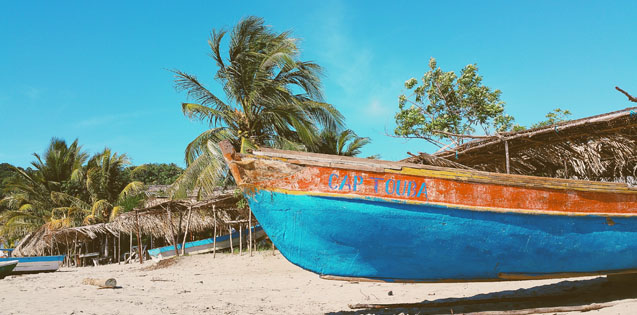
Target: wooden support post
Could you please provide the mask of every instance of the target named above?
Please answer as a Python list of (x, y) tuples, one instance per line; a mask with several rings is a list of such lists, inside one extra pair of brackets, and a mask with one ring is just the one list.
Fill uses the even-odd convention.
[(252, 213), (250, 208), (249, 213), (249, 219), (248, 217), (249, 223), (248, 222), (249, 230), (249, 243), (250, 247), (249, 251), (251, 258), (252, 256), (253, 239), (252, 226)]
[(117, 260), (118, 264), (120, 264), (121, 256), (121, 231), (118, 231), (118, 235), (117, 237), (118, 241), (118, 245)]
[(143, 264), (143, 255), (141, 243), (141, 237), (139, 225), (138, 210), (135, 210), (136, 224), (137, 232), (138, 250), (138, 254), (140, 262), (140, 264)]
[(129, 261), (128, 259), (129, 263), (131, 261), (130, 258), (132, 256), (133, 250), (132, 248), (133, 244), (133, 231), (131, 228), (129, 236), (130, 240), (129, 249)]
[(186, 228), (184, 234), (181, 253), (183, 256), (185, 253), (185, 245), (187, 238), (192, 212), (192, 205), (189, 206), (189, 211), (188, 215)]
[[(92, 242), (90, 240), (89, 243), (84, 246), (84, 253), (85, 255), (89, 253), (89, 247), (93, 247), (91, 246)], [(83, 261), (84, 263), (84, 259), (82, 259), (82, 266), (84, 266)]]
[(242, 224), (239, 224), (239, 242), (240, 248), (239, 246), (239, 251), (240, 257), (243, 253), (243, 239), (242, 235), (243, 233), (242, 228)]
[(217, 257), (216, 256), (216, 242), (217, 230), (217, 226), (216, 209), (214, 204), (213, 206), (213, 213), (214, 223), (213, 242), (213, 258)]
[(73, 250), (74, 253), (75, 267), (79, 267), (80, 263), (79, 265), (78, 257), (79, 258), (77, 245), (78, 237), (78, 233), (76, 230), (75, 236)]
[(170, 225), (172, 236), (175, 254), (175, 256), (179, 256), (178, 246), (177, 243), (177, 239), (175, 235), (174, 227), (172, 221), (172, 216), (170, 210), (170, 206), (169, 204), (166, 208), (167, 213), (168, 217), (168, 224)]
[(505, 147), (506, 163), (506, 170), (507, 174), (510, 174), (510, 169), (509, 152), (508, 141), (505, 140), (504, 143), (505, 143)]
[(109, 254), (109, 239), (108, 234), (105, 234), (104, 245), (104, 257), (105, 259), (108, 258)]
[(229, 240), (230, 244), (231, 253), (234, 254), (233, 246), (232, 231), (231, 225), (228, 225), (229, 236)]

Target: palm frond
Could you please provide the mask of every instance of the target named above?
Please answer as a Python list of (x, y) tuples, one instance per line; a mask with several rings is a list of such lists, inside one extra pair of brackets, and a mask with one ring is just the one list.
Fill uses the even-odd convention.
[(175, 75), (175, 86), (178, 91), (186, 91), (188, 97), (193, 99), (199, 104), (207, 106), (213, 106), (216, 110), (223, 111), (230, 110), (231, 108), (201, 84), (195, 76), (176, 70), (171, 70)]
[(219, 184), (227, 180), (229, 173), (225, 162), (217, 145), (209, 141), (206, 146), (204, 151), (193, 161), (171, 186), (168, 191), (173, 199), (179, 199), (187, 197), (188, 193), (197, 189), (202, 189), (205, 194), (211, 194)]
[(120, 201), (132, 196), (138, 195), (144, 191), (145, 187), (144, 183), (140, 181), (134, 181), (127, 184), (124, 188), (120, 193), (118, 198)]

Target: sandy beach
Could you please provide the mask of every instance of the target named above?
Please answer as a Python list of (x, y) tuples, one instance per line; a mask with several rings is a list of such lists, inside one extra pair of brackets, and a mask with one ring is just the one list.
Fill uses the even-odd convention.
[[(481, 283), (399, 284), (325, 280), (288, 262), (279, 252), (273, 255), (271, 251), (255, 252), (253, 257), (218, 253), (215, 258), (210, 254), (182, 257), (173, 264), (158, 265), (154, 262), (78, 268), (64, 268), (54, 273), (10, 276), (0, 281), (0, 309), (2, 314), (312, 314), (335, 313), (376, 314), (411, 313), (428, 314), (443, 314), (472, 312), (505, 313), (512, 310), (523, 313), (560, 312), (575, 314), (587, 309), (593, 314), (629, 314), (637, 312), (637, 291), (632, 284), (611, 282), (604, 277), (593, 277), (577, 279)], [(361, 304), (388, 304), (421, 302), (426, 300), (436, 302), (439, 306), (427, 307), (404, 306), (396, 308), (375, 309), (369, 308), (353, 309), (348, 305)], [(114, 289), (103, 289), (82, 283), (83, 279), (88, 278), (116, 278), (118, 287)]]

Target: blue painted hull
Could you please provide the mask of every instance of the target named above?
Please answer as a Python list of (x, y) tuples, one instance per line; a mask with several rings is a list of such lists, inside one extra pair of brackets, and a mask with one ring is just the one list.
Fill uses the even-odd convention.
[(561, 276), (632, 271), (637, 269), (637, 217), (584, 215), (578, 216), (482, 211), (425, 204), (409, 204), (377, 198), (346, 198), (291, 194), (259, 190), (248, 195), (250, 207), (268, 235), (286, 258), (296, 265), (319, 274), (342, 277), (359, 277), (390, 281), (477, 281), (530, 278), (562, 274)]
[[(215, 239), (213, 238), (204, 239), (185, 243), (185, 253), (190, 254), (196, 254), (210, 252), (214, 251), (215, 243)], [(154, 259), (162, 259), (174, 256), (175, 254), (175, 249), (174, 245), (170, 245), (162, 247), (147, 250), (148, 254)], [(218, 250), (230, 248), (230, 235), (226, 234), (216, 238), (216, 245)], [(258, 226), (252, 228), (252, 232), (256, 240), (260, 239), (264, 235), (262, 227)], [(239, 246), (239, 231), (232, 232), (233, 246)], [(249, 230), (245, 229), (242, 234), (247, 237)], [(178, 244), (177, 247), (180, 253), (181, 253), (182, 244)]]

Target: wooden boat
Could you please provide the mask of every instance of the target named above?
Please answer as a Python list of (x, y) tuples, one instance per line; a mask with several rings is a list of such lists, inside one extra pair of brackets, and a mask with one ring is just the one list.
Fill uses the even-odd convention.
[(10, 261), (6, 261), (0, 262), (0, 279), (2, 279), (11, 273), (14, 269), (18, 263), (18, 261), (16, 260), (8, 260)]
[(17, 266), (13, 269), (12, 274), (32, 273), (51, 272), (58, 270), (64, 259), (65, 255), (58, 255), (56, 256), (45, 256), (23, 257), (16, 257), (0, 258), (0, 263), (10, 261), (17, 260), (18, 262)]
[[(185, 253), (190, 254), (199, 254), (211, 252), (215, 249), (215, 242), (214, 238), (204, 239), (185, 243)], [(175, 249), (174, 245), (170, 245), (162, 247), (151, 249), (147, 251), (150, 256), (153, 260), (159, 260), (175, 256)], [(216, 248), (219, 250), (230, 248), (230, 233), (216, 238)], [(252, 227), (253, 236), (256, 241), (263, 239), (266, 235), (261, 226)], [(239, 231), (232, 232), (232, 245), (238, 247), (240, 242)], [(245, 229), (243, 232), (243, 242), (246, 243), (249, 233), (249, 229)], [(182, 245), (178, 244), (179, 253), (181, 254)]]
[(248, 198), (251, 209), (270, 238), (288, 260), (297, 265), (331, 279), (361, 278), (371, 280), (406, 282), (421, 282), (487, 281), (553, 278), (587, 275), (637, 273), (637, 188), (623, 184), (534, 177), (435, 167), (422, 165), (268, 149), (263, 149), (247, 154), (237, 154), (228, 142), (221, 142), (220, 146), (232, 174)]

